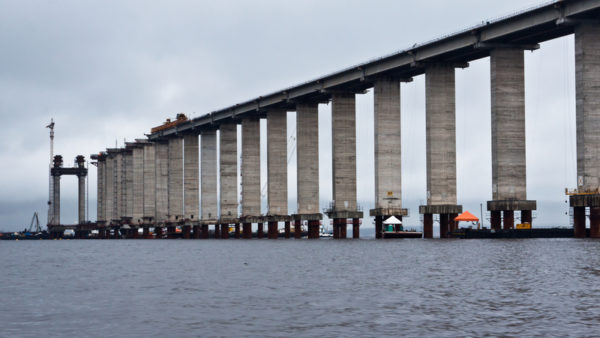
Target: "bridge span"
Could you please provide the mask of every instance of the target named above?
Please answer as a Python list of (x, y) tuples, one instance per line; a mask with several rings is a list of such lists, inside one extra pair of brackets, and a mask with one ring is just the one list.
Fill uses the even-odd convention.
[[(517, 211), (522, 222), (532, 222), (532, 211), (538, 207), (536, 201), (527, 199), (526, 175), (524, 51), (538, 49), (541, 42), (571, 34), (575, 34), (577, 147), (577, 188), (569, 192), (574, 214), (575, 235), (582, 238), (586, 233), (586, 207), (590, 210), (590, 237), (600, 237), (600, 61), (600, 0), (565, 0), (554, 2), (480, 25), (294, 86), (220, 109), (191, 120), (182, 117), (119, 149), (111, 148), (94, 155), (98, 169), (98, 223), (102, 230), (121, 227), (166, 229), (169, 235), (181, 226), (184, 237), (207, 238), (211, 224), (217, 237), (229, 238), (229, 226), (235, 226), (235, 237), (251, 238), (253, 224), (258, 224), (258, 237), (263, 235), (263, 223), (268, 224), (267, 237), (277, 239), (279, 223), (284, 223), (286, 236), (291, 237), (291, 225), (295, 226), (295, 236), (300, 236), (301, 225), (307, 223), (309, 238), (317, 238), (322, 212), (334, 220), (334, 238), (346, 238), (347, 224), (352, 224), (353, 238), (359, 238), (360, 219), (365, 215), (356, 202), (356, 97), (372, 87), (374, 92), (375, 148), (375, 207), (368, 212), (376, 221), (376, 235), (380, 237), (383, 219), (393, 215), (400, 219), (408, 214), (402, 203), (400, 86), (415, 76), (424, 74), (426, 79), (426, 138), (427, 202), (418, 209), (423, 216), (424, 237), (433, 238), (433, 215), (439, 215), (441, 238), (456, 228), (454, 217), (462, 211), (456, 193), (455, 68), (468, 67), (470, 61), (490, 57), (492, 141), (492, 195), (487, 204), (493, 229), (513, 229)], [(318, 105), (332, 102), (333, 199), (326, 210), (319, 210), (318, 144)], [(288, 215), (286, 114), (289, 110), (296, 112), (297, 136), (297, 212)], [(267, 119), (268, 213), (261, 213), (260, 154), (260, 119)], [(238, 177), (237, 128), (241, 124), (241, 206), (238, 206)]]

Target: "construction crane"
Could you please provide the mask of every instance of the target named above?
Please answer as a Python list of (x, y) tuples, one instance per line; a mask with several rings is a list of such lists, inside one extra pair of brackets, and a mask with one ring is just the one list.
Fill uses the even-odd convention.
[[(54, 216), (53, 213), (52, 199), (53, 193), (53, 182), (51, 174), (52, 165), (54, 156), (53, 153), (54, 129), (55, 124), (52, 117), (50, 123), (50, 124), (45, 127), (50, 129), (50, 151), (49, 172), (48, 170), (49, 176), (49, 194), (48, 203), (48, 213), (47, 224), (51, 224)], [(37, 218), (37, 212), (36, 214)]]

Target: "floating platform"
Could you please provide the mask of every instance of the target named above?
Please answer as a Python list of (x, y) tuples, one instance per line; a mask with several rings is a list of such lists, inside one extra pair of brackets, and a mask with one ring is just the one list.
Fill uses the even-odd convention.
[(450, 233), (451, 238), (477, 239), (498, 238), (570, 238), (574, 237), (574, 232), (573, 228), (534, 228), (532, 229), (505, 229), (499, 230), (483, 229), (479, 230), (475, 229), (460, 229)]
[(384, 231), (382, 234), (382, 238), (385, 239), (389, 239), (408, 238), (420, 238), (424, 237), (422, 232), (410, 231)]

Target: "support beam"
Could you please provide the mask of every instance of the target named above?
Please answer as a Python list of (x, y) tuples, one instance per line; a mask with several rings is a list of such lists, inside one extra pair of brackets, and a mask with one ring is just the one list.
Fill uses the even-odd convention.
[(121, 217), (122, 221), (130, 222), (132, 218), (133, 214), (133, 155), (131, 149), (125, 149), (123, 152), (122, 175), (122, 200), (123, 206), (122, 213)]
[(144, 203), (144, 146), (140, 144), (141, 145), (135, 145), (132, 151), (132, 164), (133, 168), (132, 187), (132, 223), (138, 225), (142, 224), (144, 213), (143, 214)]
[(155, 143), (146, 143), (143, 148), (144, 163), (143, 164), (143, 218), (145, 224), (153, 224), (156, 219), (156, 198), (157, 194), (156, 189), (157, 185), (156, 180), (156, 168)]
[(332, 177), (334, 205), (333, 206), (335, 211), (357, 211), (356, 172), (356, 126), (355, 93), (336, 93), (332, 95), (332, 140), (333, 172)]
[[(114, 168), (115, 160), (112, 154), (110, 154), (106, 157), (105, 174), (104, 172), (105, 181), (104, 179), (105, 184), (104, 189), (105, 196), (104, 205), (105, 224), (110, 224), (114, 218), (114, 200), (115, 196), (114, 185)], [(54, 190), (56, 190), (56, 182), (54, 182)]]
[(184, 218), (189, 222), (194, 222), (200, 219), (199, 200), (199, 153), (198, 144), (199, 138), (197, 134), (193, 133), (184, 135), (184, 183)]
[(297, 193), (298, 209), (297, 214), (316, 214), (320, 212), (319, 207), (319, 150), (318, 121), (318, 103), (298, 103), (296, 106), (296, 112), (297, 148), (296, 152), (297, 158)]
[(123, 154), (121, 150), (115, 155), (114, 186), (115, 195), (114, 206), (114, 210), (115, 212), (113, 220), (118, 223), (120, 222), (122, 216), (124, 216), (124, 206), (123, 181)]
[(86, 201), (86, 193), (85, 184), (86, 176), (82, 175), (78, 175), (78, 224), (82, 224), (86, 221), (85, 217)]

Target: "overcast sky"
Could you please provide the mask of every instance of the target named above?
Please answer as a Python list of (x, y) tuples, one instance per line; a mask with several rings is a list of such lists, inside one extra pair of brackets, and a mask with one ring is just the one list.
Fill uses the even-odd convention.
[[(55, 153), (62, 154), (68, 167), (77, 154), (88, 155), (149, 133), (150, 128), (181, 111), (194, 117), (408, 47), (479, 23), (539, 4), (539, 0), (369, 1), (335, 0), (271, 1), (25, 1), (2, 0), (0, 4), (0, 112), (3, 127), (0, 136), (0, 230), (18, 230), (27, 225), (34, 210), (40, 212), (42, 223), (46, 224), (48, 185), (49, 137), (45, 127), (53, 116), (56, 123)], [(564, 187), (575, 188), (575, 105), (573, 36), (545, 42), (537, 52), (526, 52), (527, 176), (528, 198), (538, 200), (537, 224), (568, 225)], [(472, 62), (469, 68), (456, 70), (457, 96), (457, 187), (459, 204), (479, 216), (479, 204), (491, 199), (491, 157), (489, 63), (487, 58)], [(412, 213), (407, 224), (419, 224), (418, 204), (426, 199), (425, 166), (425, 119), (424, 76), (418, 76), (413, 83), (402, 84), (403, 200)], [(372, 92), (357, 96), (358, 152), (358, 198), (366, 211), (373, 204), (373, 97)], [(320, 164), (322, 204), (331, 200), (331, 143), (330, 105), (320, 105)], [(76, 178), (63, 177), (62, 223), (76, 223)], [(96, 168), (90, 167), (90, 219), (95, 220)], [(295, 199), (295, 160), (290, 163), (290, 201)], [(295, 128), (293, 111), (289, 113), (288, 133), (292, 136)]]

